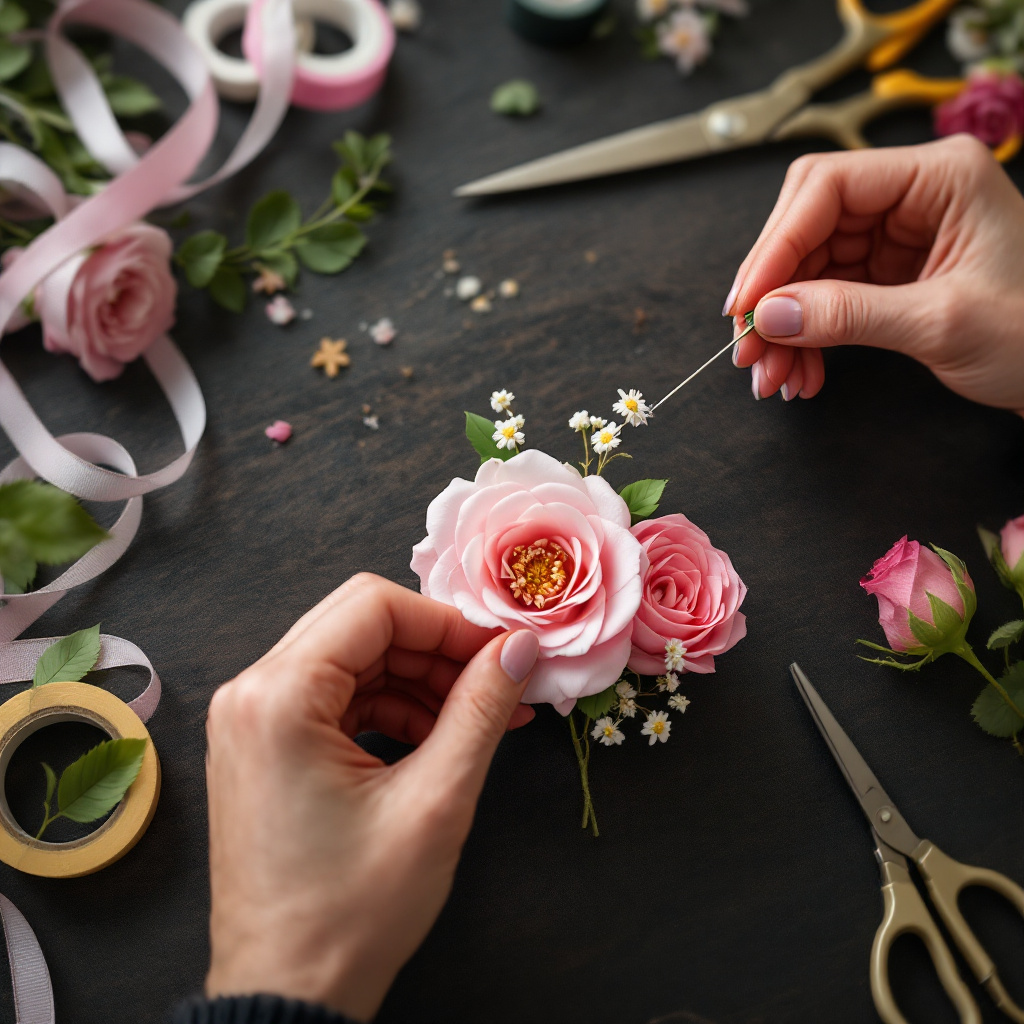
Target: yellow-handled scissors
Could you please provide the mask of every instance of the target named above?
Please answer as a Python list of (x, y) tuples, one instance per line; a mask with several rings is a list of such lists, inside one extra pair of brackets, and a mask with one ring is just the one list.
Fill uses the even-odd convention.
[(766, 89), (713, 104), (702, 111), (614, 135), (535, 160), (456, 188), (456, 196), (473, 196), (534, 188), (644, 168), (794, 137), (825, 137), (851, 149), (866, 146), (861, 130), (871, 119), (898, 107), (941, 102), (956, 95), (965, 85), (962, 79), (927, 79), (905, 70), (875, 77), (869, 92), (838, 103), (807, 106), (814, 93), (862, 65), (875, 72), (887, 68), (915, 46), (922, 36), (960, 0), (923, 0), (904, 10), (882, 15), (867, 12), (860, 0), (838, 0), (839, 15), (846, 29), (843, 39), (823, 56), (784, 72)]
[(1003, 1014), (1017, 1024), (1024, 1024), (1024, 1011), (1009, 997), (993, 963), (958, 909), (958, 898), (963, 889), (974, 886), (988, 887), (1004, 897), (1024, 916), (1024, 889), (1000, 873), (954, 861), (929, 841), (915, 835), (799, 666), (794, 664), (789, 668), (799, 691), (833, 755), (870, 822), (882, 879), (884, 915), (871, 949), (870, 980), (875, 1007), (885, 1024), (906, 1024), (891, 992), (887, 963), (893, 943), (901, 934), (915, 934), (924, 942), (943, 987), (959, 1013), (961, 1024), (981, 1024), (982, 1018), (974, 998), (958, 972), (955, 961), (936, 922), (911, 879), (907, 857), (913, 861), (925, 883), (933, 906), (973, 973)]

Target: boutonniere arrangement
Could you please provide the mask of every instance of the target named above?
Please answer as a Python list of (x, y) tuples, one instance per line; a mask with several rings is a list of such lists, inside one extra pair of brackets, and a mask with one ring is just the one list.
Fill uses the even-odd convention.
[(683, 674), (715, 672), (715, 657), (731, 649), (747, 632), (740, 606), (747, 591), (726, 553), (714, 547), (705, 533), (680, 513), (654, 518), (668, 480), (640, 479), (615, 490), (605, 476), (611, 465), (623, 466), (623, 428), (646, 425), (653, 411), (638, 390), (620, 391), (611, 419), (578, 411), (567, 422), (581, 443), (582, 459), (573, 466), (538, 450), (525, 450), (525, 417), (514, 410), (515, 395), (504, 389), (490, 395), (496, 419), (466, 412), (466, 434), (482, 461), (473, 480), (455, 478), (428, 506), (425, 538), (414, 546), (412, 564), (425, 595), (457, 607), (470, 622), (488, 628), (533, 630), (540, 642), (540, 655), (523, 702), (552, 704), (568, 721), (583, 788), (582, 826), (599, 835), (589, 783), (591, 744), (618, 747), (634, 721), (650, 746), (669, 740), (673, 713), (683, 714), (690, 701), (679, 691)]
[[(977, 607), (976, 589), (963, 561), (939, 547), (927, 548), (903, 536), (872, 568), (860, 585), (878, 600), (879, 620), (890, 646), (886, 647), (860, 639), (860, 643), (887, 656), (863, 660), (905, 671), (918, 671), (944, 654), (955, 654), (976, 669), (987, 682), (970, 710), (975, 721), (989, 735), (1010, 739), (1017, 751), (1024, 756), (1020, 735), (1024, 727), (1024, 661), (1011, 659), (1010, 648), (1024, 637), (1024, 619), (1011, 620), (994, 631), (987, 641), (987, 649), (1002, 652), (1004, 664), (998, 679), (983, 665), (966, 636)], [(1008, 522), (998, 536), (979, 527), (979, 532), (988, 557), (1001, 582), (1024, 600), (1024, 516)]]

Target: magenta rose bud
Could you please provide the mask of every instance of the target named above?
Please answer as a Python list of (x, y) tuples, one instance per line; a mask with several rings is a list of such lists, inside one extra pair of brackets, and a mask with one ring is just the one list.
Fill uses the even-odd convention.
[(632, 646), (628, 667), (641, 675), (659, 675), (666, 670), (666, 642), (678, 639), (684, 649), (684, 672), (711, 673), (715, 671), (714, 657), (727, 651), (746, 635), (745, 617), (739, 610), (747, 591), (726, 553), (714, 547), (705, 533), (680, 513), (640, 522), (630, 530), (643, 547), (648, 564), (644, 577), (642, 599), (633, 625)]
[(1007, 73), (986, 69), (971, 74), (965, 87), (956, 97), (935, 107), (934, 126), (937, 135), (946, 136), (958, 133), (972, 134), (990, 147), (996, 147), (1012, 136), (1024, 134), (1024, 81), (1014, 72)]
[[(959, 583), (950, 564), (937, 553), (904, 536), (878, 561), (861, 581), (861, 586), (878, 600), (879, 622), (893, 651), (904, 653), (945, 653), (964, 643), (964, 636), (974, 611), (974, 585), (962, 563), (958, 563)], [(948, 606), (956, 615), (951, 619), (937, 616), (929, 595)], [(912, 617), (924, 625), (926, 637), (914, 634)], [(971, 595), (970, 608), (965, 602), (965, 591)]]

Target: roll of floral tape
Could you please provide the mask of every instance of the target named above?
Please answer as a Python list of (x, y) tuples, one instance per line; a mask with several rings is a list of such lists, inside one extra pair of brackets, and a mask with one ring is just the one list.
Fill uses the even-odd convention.
[[(260, 85), (259, 75), (255, 67), (247, 60), (229, 56), (218, 47), (219, 42), (232, 31), (243, 27), (249, 6), (248, 0), (196, 0), (187, 8), (183, 17), (183, 26), (190, 39), (199, 47), (220, 96), (231, 101), (248, 102), (257, 98)], [(311, 20), (303, 18), (296, 21), (296, 47), (299, 52), (311, 52), (315, 42), (315, 28)]]
[(609, 7), (609, 0), (506, 0), (506, 22), (518, 33), (529, 40), (545, 45), (566, 45), (580, 42), (588, 38)]
[[(375, 0), (294, 0), (293, 7), (296, 16), (330, 24), (344, 31), (353, 41), (353, 47), (340, 53), (327, 55), (304, 53), (298, 54), (291, 98), (293, 104), (315, 110), (340, 110), (357, 106), (372, 97), (382, 86), (395, 45), (394, 28), (383, 7)], [(242, 42), (243, 54), (259, 69), (265, 0), (253, 0), (246, 19)]]
[[(123, 701), (99, 687), (77, 682), (56, 682), (20, 692), (0, 706), (0, 862), (30, 874), (47, 877), (72, 878), (96, 872), (119, 859), (132, 848), (145, 831), (154, 816), (160, 788), (160, 764), (144, 722)], [(112, 814), (93, 833), (72, 842), (50, 843), (33, 839), (17, 824), (9, 808), (2, 782), (14, 751), (24, 739), (41, 728), (61, 722), (82, 722), (99, 728), (112, 738), (139, 738), (147, 740), (140, 773)]]

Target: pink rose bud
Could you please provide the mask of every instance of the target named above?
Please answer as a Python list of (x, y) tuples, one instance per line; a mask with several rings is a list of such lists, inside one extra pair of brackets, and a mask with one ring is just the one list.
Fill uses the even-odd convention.
[(974, 586), (962, 563), (950, 554), (947, 559), (905, 536), (877, 561), (860, 585), (877, 598), (880, 624), (893, 651), (913, 654), (926, 653), (939, 654), (951, 651), (964, 644), (964, 636), (975, 609)]
[(265, 435), (270, 439), (282, 444), (288, 441), (291, 437), (293, 432), (291, 426), (287, 421), (277, 420), (272, 424), (265, 428)]
[(1024, 515), (1008, 521), (1000, 532), (1000, 548), (1011, 581), (1015, 584), (1024, 583), (1024, 565), (1021, 560), (1024, 555)]
[(972, 134), (990, 147), (998, 146), (1012, 136), (1024, 133), (1024, 81), (1014, 72), (1003, 73), (992, 69), (981, 69), (970, 74), (966, 87), (952, 100), (938, 105), (934, 111), (934, 125), (937, 136), (946, 136), (962, 132)]

